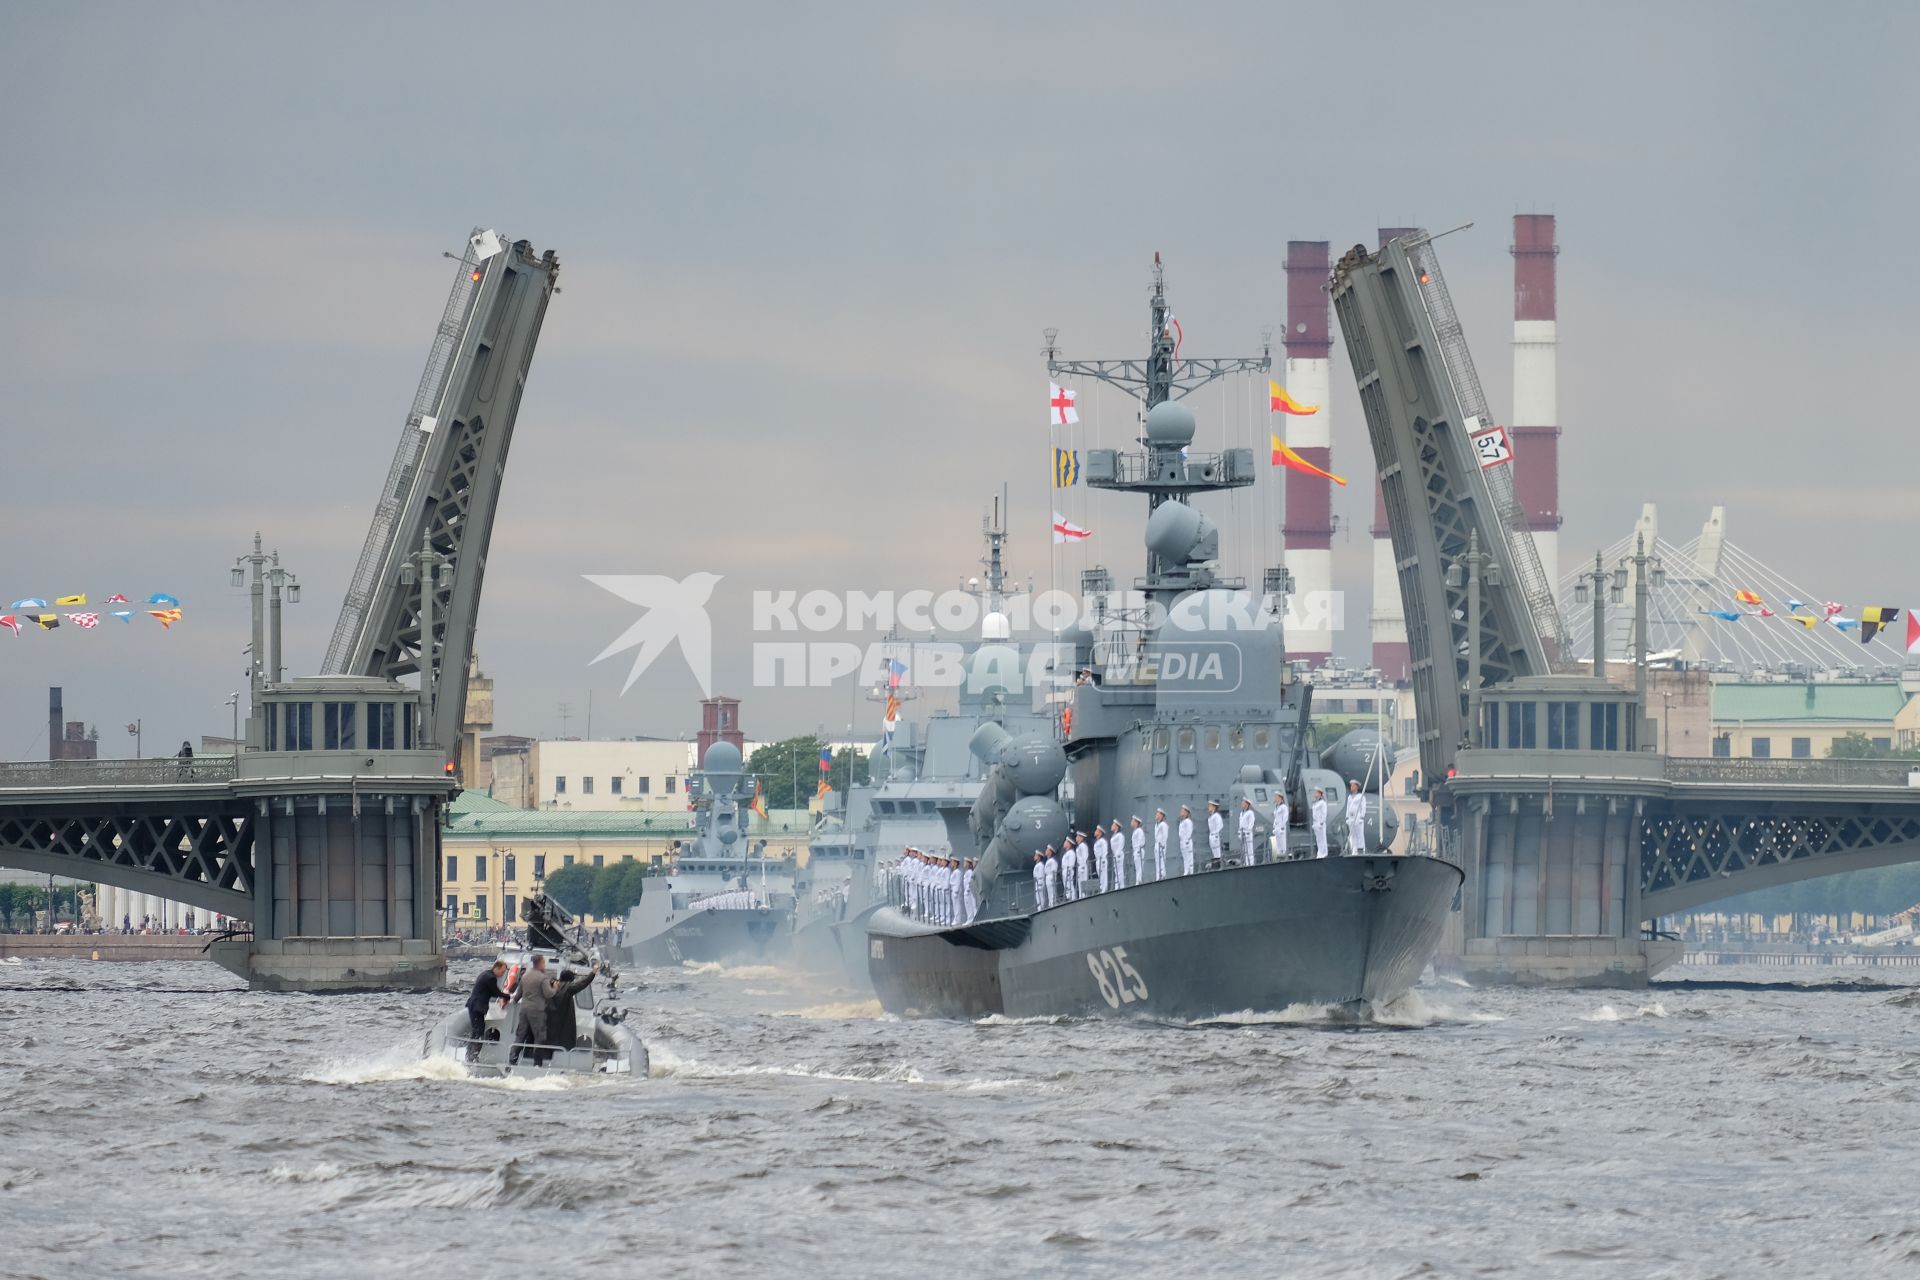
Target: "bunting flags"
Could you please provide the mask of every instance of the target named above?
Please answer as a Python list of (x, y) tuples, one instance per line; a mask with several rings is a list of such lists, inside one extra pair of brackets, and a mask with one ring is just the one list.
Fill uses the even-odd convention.
[(67, 618), (68, 622), (83, 629), (93, 629), (99, 625), (100, 619), (98, 613), (88, 612), (81, 613), (68, 613)]
[(76, 594), (57, 597), (54, 602), (57, 607), (84, 607), (87, 603), (87, 597), (85, 593)]
[(1786, 615), (1786, 619), (1799, 624), (1805, 629), (1810, 631), (1819, 623), (1820, 619), (1812, 614), (1791, 613)]
[(768, 814), (764, 798), (761, 781), (756, 778), (754, 794), (749, 806), (750, 811), (756, 813), (764, 820), (768, 819)]
[(58, 629), (59, 623), (57, 615), (50, 613), (33, 615), (32, 620), (43, 630)]
[(43, 598), (25, 598), (13, 601), (8, 607), (12, 611), (18, 611), (38, 609), (44, 609), (49, 606)]
[(1833, 617), (1840, 614), (1844, 611), (1844, 605), (1837, 602), (1828, 601), (1823, 604), (1824, 615), (1829, 618)]
[(1735, 599), (1738, 603), (1757, 606), (1763, 604), (1762, 598), (1757, 594), (1748, 590), (1738, 590), (1735, 594)]
[(1908, 619), (1906, 653), (1911, 658), (1920, 656), (1920, 614), (1910, 608), (1908, 612)]
[(181, 603), (178, 598), (166, 593), (154, 593), (148, 597), (146, 603), (156, 605), (177, 608)]
[(1900, 608), (1885, 606), (1868, 606), (1862, 608), (1860, 622), (1862, 644), (1869, 643), (1880, 630), (1891, 627), (1897, 620), (1900, 613)]
[(1054, 448), (1053, 453), (1053, 488), (1071, 487), (1078, 482), (1080, 467), (1076, 451)]
[(1075, 425), (1080, 419), (1075, 404), (1078, 395), (1072, 390), (1050, 383), (1049, 398), (1050, 411), (1049, 420), (1051, 426)]
[(1271, 434), (1272, 465), (1282, 466), (1305, 473), (1330, 480), (1344, 487), (1348, 483), (1346, 479), (1311, 464), (1282, 442), (1278, 434)]
[(1788, 598), (1784, 603), (1789, 612), (1796, 613), (1805, 607), (1802, 602), (1796, 599)]
[(1858, 628), (1860, 624), (1858, 620), (1844, 617), (1834, 617), (1829, 620), (1837, 630), (1848, 631)]
[[(0, 615), (0, 627), (14, 632), (16, 637), (22, 636), (28, 623), (43, 631), (60, 629), (62, 616), (49, 610), (74, 608), (79, 611), (64, 613), (65, 624), (82, 631), (98, 629), (105, 615), (117, 618), (124, 624), (130, 624), (137, 611), (132, 608), (119, 608), (106, 613), (84, 610), (90, 598), (86, 591), (53, 597), (52, 606), (45, 597), (25, 597), (12, 602), (5, 615)], [(166, 629), (184, 617), (178, 597), (163, 592), (154, 594), (147, 599), (154, 607), (145, 611)], [(130, 601), (126, 594), (115, 592), (103, 597), (102, 604), (128, 605)]]
[(128, 598), (123, 594), (115, 593), (105, 598), (103, 602), (108, 604), (121, 603), (129, 603)]
[(9, 614), (0, 616), (0, 626), (12, 630), (18, 639), (21, 634), (21, 624), (15, 616)]
[(1742, 615), (1736, 611), (1709, 609), (1704, 609), (1699, 612), (1719, 619), (1731, 622), (1740, 622)]
[(1053, 515), (1053, 541), (1056, 545), (1066, 543), (1083, 541), (1091, 536), (1091, 531), (1069, 521), (1060, 513), (1056, 511)]
[(1269, 380), (1270, 400), (1270, 411), (1302, 416), (1307, 416), (1317, 413), (1320, 406), (1307, 406), (1297, 403), (1275, 380)]
[(129, 625), (134, 614), (132, 610), (113, 610), (110, 615)]
[(170, 630), (172, 623), (179, 621), (182, 616), (182, 611), (177, 608), (160, 610), (148, 610), (149, 615), (159, 621), (164, 629)]

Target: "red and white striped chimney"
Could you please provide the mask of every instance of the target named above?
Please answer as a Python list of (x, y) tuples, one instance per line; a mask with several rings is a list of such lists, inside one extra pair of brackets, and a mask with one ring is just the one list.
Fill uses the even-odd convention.
[[(1405, 621), (1395, 558), (1392, 549), (1382, 489), (1377, 479), (1373, 529), (1373, 601), (1370, 621), (1372, 645), (1371, 663), (1389, 683), (1403, 684), (1410, 680), (1410, 660)], [(1392, 239), (1410, 233), (1414, 228), (1378, 228), (1379, 245), (1382, 249)]]
[[(1330, 298), (1325, 288), (1330, 269), (1329, 242), (1289, 241), (1284, 266), (1287, 284), (1284, 386), (1293, 401), (1320, 407), (1311, 415), (1272, 414), (1270, 423), (1286, 443), (1311, 465), (1330, 470)], [(1330, 482), (1290, 469), (1284, 472), (1283, 562), (1293, 577), (1295, 592), (1287, 637), (1288, 657), (1319, 668), (1332, 656), (1334, 622), (1331, 565), (1332, 520)]]
[(1562, 521), (1558, 500), (1558, 452), (1556, 270), (1555, 215), (1524, 214), (1513, 218), (1514, 291), (1513, 390), (1511, 433), (1514, 452), (1514, 482), (1549, 585), (1558, 589), (1558, 534)]

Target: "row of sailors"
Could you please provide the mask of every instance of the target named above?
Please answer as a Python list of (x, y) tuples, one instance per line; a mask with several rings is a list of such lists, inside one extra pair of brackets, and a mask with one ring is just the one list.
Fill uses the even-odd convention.
[(896, 867), (908, 908), (915, 917), (924, 921), (945, 926), (956, 926), (972, 922), (979, 908), (974, 886), (975, 860), (938, 856), (908, 846)]
[[(1068, 837), (1058, 851), (1052, 844), (1034, 854), (1034, 897), (1037, 910), (1088, 897), (1092, 884), (1102, 893), (1127, 887), (1127, 865), (1130, 853), (1135, 884), (1146, 883), (1148, 831), (1137, 814), (1125, 830), (1117, 819), (1107, 828), (1094, 827), (1091, 841), (1085, 830)], [(1242, 799), (1237, 825), (1242, 864), (1256, 865), (1263, 840), (1258, 836), (1258, 816), (1250, 799)], [(1364, 853), (1365, 797), (1356, 781), (1351, 783), (1345, 809), (1349, 853)], [(1177, 833), (1183, 876), (1196, 873), (1196, 824), (1189, 806), (1181, 805)], [(1154, 880), (1167, 879), (1167, 855), (1172, 831), (1165, 809), (1156, 809), (1152, 835)], [(1329, 809), (1323, 788), (1316, 788), (1309, 814), (1317, 859), (1329, 856), (1327, 829)], [(1206, 828), (1210, 860), (1220, 862), (1224, 853), (1226, 819), (1218, 801), (1209, 801)], [(1284, 840), (1291, 818), (1291, 807), (1283, 792), (1274, 802), (1272, 826), (1274, 857), (1284, 856)]]
[(751, 909), (759, 905), (753, 892), (746, 890), (734, 890), (704, 896), (693, 900), (688, 905), (688, 910), (718, 910)]

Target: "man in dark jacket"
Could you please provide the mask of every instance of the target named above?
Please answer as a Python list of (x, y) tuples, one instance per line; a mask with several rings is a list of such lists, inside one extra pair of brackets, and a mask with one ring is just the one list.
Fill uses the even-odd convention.
[(505, 960), (496, 960), (491, 967), (480, 974), (473, 985), (466, 1007), (470, 1022), (470, 1039), (474, 1042), (468, 1046), (468, 1058), (477, 1057), (485, 1029), (485, 1016), (491, 1001), (498, 999), (504, 1005), (510, 996), (501, 987), (501, 980), (507, 969)]
[[(521, 978), (512, 998), (521, 1008), (517, 1044), (550, 1045), (550, 1013), (591, 982), (600, 966), (596, 963), (585, 977), (572, 983), (564, 983), (550, 976), (544, 955), (534, 955), (531, 967)], [(531, 1051), (536, 1065), (544, 1065), (550, 1056), (550, 1049), (536, 1048)], [(519, 1051), (517, 1046), (512, 1060), (517, 1061)]]

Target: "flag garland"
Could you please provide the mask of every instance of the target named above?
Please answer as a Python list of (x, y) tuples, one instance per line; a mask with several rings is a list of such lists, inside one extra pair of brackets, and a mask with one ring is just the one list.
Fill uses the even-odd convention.
[[(1817, 610), (1790, 596), (1783, 601), (1787, 612), (1779, 613), (1766, 607), (1761, 596), (1751, 590), (1739, 589), (1733, 593), (1735, 609), (1700, 608), (1699, 613), (1724, 621), (1737, 622), (1743, 617), (1780, 618), (1810, 631), (1825, 623), (1842, 632), (1858, 631), (1861, 644), (1869, 644), (1881, 633), (1891, 631), (1901, 617), (1902, 607), (1879, 605), (1861, 607), (1859, 618), (1844, 617), (1845, 604), (1835, 601), (1822, 601)], [(1909, 656), (1920, 656), (1920, 623), (1913, 610), (1907, 609), (1908, 633), (1906, 650)], [(1743, 611), (1737, 606), (1754, 606)]]
[[(116, 608), (104, 613), (84, 609), (90, 599), (88, 593), (78, 592), (54, 596), (51, 605), (46, 597), (25, 597), (11, 601), (5, 614), (0, 616), (0, 629), (11, 630), (17, 638), (23, 635), (29, 624), (42, 631), (56, 630), (62, 626), (62, 616), (51, 609), (76, 609), (63, 615), (65, 624), (80, 631), (97, 629), (106, 615), (129, 625), (138, 610), (131, 607)], [(168, 630), (185, 616), (178, 597), (166, 592), (155, 592), (144, 601), (151, 606), (144, 611)], [(102, 604), (130, 606), (130, 598), (122, 593), (114, 592), (102, 598)]]

